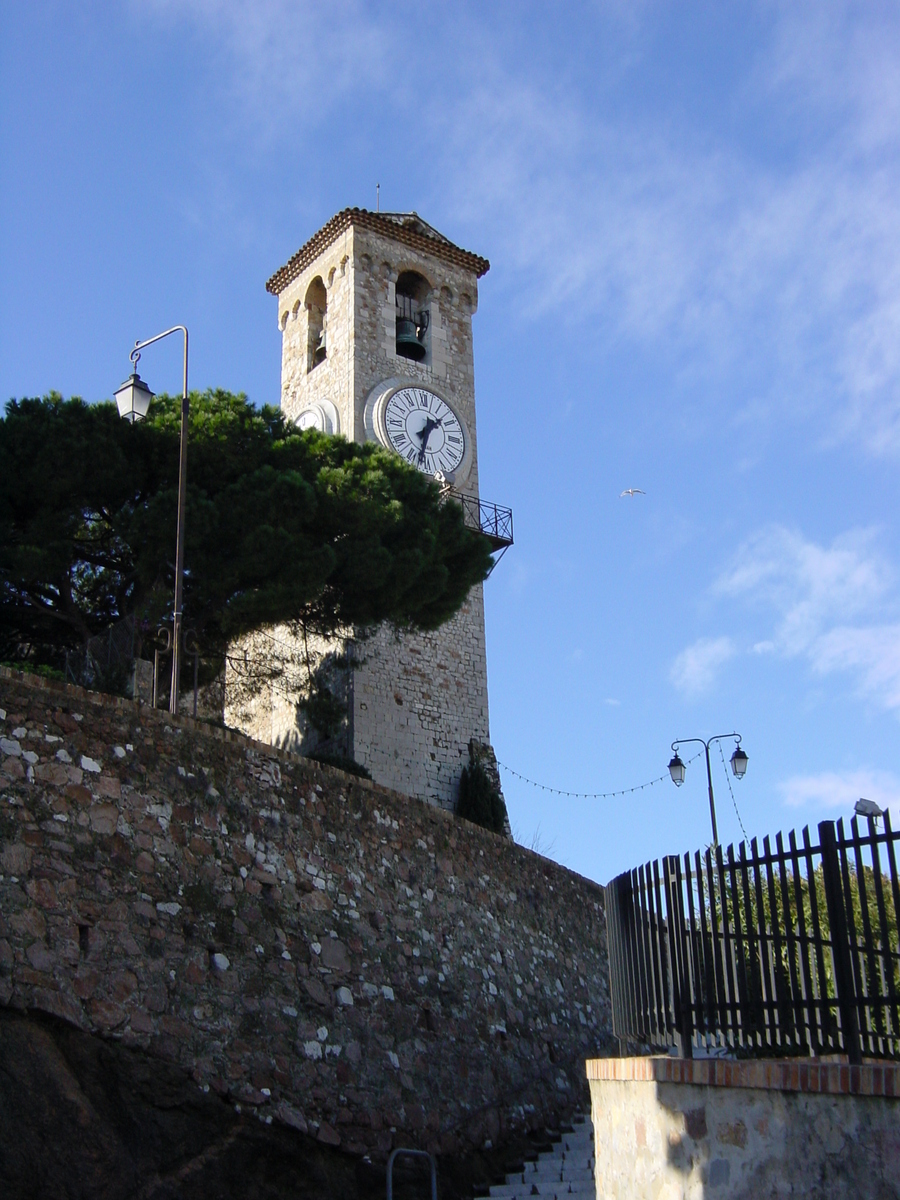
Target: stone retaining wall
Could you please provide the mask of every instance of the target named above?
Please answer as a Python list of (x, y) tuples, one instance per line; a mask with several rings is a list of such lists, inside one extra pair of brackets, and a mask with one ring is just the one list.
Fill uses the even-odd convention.
[(0, 670), (0, 1005), (51, 1013), (98, 1037), (115, 1039), (189, 1071), (198, 1085), (267, 1121), (272, 1119), (359, 1154), (383, 1155), (395, 1142), (450, 1153), (504, 1138), (505, 1132), (555, 1120), (581, 1098), (584, 1058), (604, 1051), (610, 1025), (602, 888), (557, 865), (432, 807), (211, 726)]
[(819, 1200), (883, 1200), (900, 1197), (900, 1064), (869, 1064), (858, 1067), (812, 1060), (745, 1061), (691, 1060), (652, 1057), (588, 1061), (596, 1152), (597, 1200), (700, 1200), (709, 1196), (745, 1200), (786, 1195)]

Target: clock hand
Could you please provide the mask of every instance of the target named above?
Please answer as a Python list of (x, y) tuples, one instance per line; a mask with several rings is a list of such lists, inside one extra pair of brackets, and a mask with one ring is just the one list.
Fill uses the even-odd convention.
[(427, 443), (429, 437), (434, 428), (440, 425), (440, 421), (435, 421), (433, 418), (429, 417), (424, 425), (417, 435), (423, 445)]
[(440, 423), (440, 421), (435, 421), (433, 418), (429, 417), (422, 429), (417, 435), (421, 442), (421, 446), (417, 460), (418, 465), (424, 465), (427, 446), (431, 433)]

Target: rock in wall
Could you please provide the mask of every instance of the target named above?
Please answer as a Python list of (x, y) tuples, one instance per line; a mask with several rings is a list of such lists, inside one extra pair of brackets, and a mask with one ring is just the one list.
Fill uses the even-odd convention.
[(602, 888), (533, 853), (426, 804), (213, 727), (63, 686), (45, 685), (2, 669), (0, 673), (0, 1007), (47, 1014), (191, 1079), (200, 1096), (215, 1099), (237, 1115), (376, 1160), (401, 1143), (453, 1156), (557, 1119), (583, 1097), (584, 1059), (604, 1052), (610, 1027)]

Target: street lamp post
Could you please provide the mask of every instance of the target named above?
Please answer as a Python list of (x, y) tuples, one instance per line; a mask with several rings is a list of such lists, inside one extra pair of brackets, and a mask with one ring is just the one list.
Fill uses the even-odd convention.
[(698, 738), (678, 739), (672, 743), (673, 756), (668, 765), (670, 775), (676, 786), (681, 786), (685, 777), (685, 765), (678, 754), (677, 749), (680, 745), (696, 743), (704, 746), (708, 781), (708, 790), (713, 840), (715, 847), (719, 844), (709, 752), (709, 746), (716, 741), (734, 738), (738, 744), (730, 759), (733, 774), (739, 779), (743, 778), (747, 767), (748, 757), (741, 747), (741, 735), (733, 732), (725, 735), (716, 735), (707, 741)]
[(189, 405), (188, 392), (188, 329), (179, 325), (144, 341), (136, 341), (130, 356), (134, 369), (132, 375), (116, 391), (115, 396), (120, 415), (133, 423), (146, 417), (153, 394), (136, 372), (142, 349), (174, 333), (182, 332), (184, 345), (183, 366), (183, 387), (181, 417), (179, 478), (178, 491), (174, 605), (172, 637), (173, 643), (173, 661), (169, 711), (174, 715), (178, 712), (180, 674), (182, 647), (182, 612), (185, 504)]

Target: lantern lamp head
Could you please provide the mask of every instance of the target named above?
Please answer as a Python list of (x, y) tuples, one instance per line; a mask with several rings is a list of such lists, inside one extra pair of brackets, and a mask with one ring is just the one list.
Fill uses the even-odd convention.
[(735, 776), (739, 779), (743, 778), (747, 768), (748, 758), (742, 747), (739, 744), (730, 759), (732, 769)]
[(676, 751), (673, 756), (668, 765), (668, 769), (673, 782), (677, 786), (681, 786), (685, 778), (685, 765)]
[(120, 416), (132, 423), (143, 420), (147, 415), (151, 401), (154, 395), (135, 371), (115, 392), (115, 399)]

